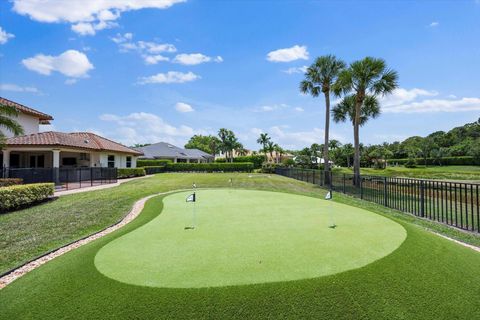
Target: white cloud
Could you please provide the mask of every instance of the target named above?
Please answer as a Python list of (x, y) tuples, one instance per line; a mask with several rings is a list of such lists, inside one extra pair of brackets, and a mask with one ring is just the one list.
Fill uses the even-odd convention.
[(175, 126), (168, 123), (155, 114), (143, 112), (137, 112), (124, 116), (109, 114), (104, 114), (99, 117), (103, 121), (113, 123), (117, 127), (114, 132), (114, 136), (111, 137), (127, 145), (132, 145), (136, 143), (153, 143), (163, 141), (182, 146), (187, 139), (195, 134), (202, 134), (206, 132), (203, 130), (197, 130), (185, 125)]
[(176, 102), (175, 108), (177, 111), (182, 113), (193, 112), (194, 110), (191, 105), (182, 102), (178, 102), (177, 104)]
[(430, 23), (429, 26), (430, 27), (432, 28), (437, 27), (439, 26), (439, 22), (438, 21), (434, 21)]
[(480, 111), (480, 98), (471, 98), (466, 97), (454, 100), (440, 99), (429, 99), (417, 102), (413, 102), (406, 104), (396, 105), (384, 108), (383, 109), (384, 112), (393, 113), (420, 113), (443, 112), (457, 112)]
[(295, 107), (295, 109), (294, 110), (298, 112), (302, 112), (305, 110), (303, 108), (299, 107)]
[(5, 84), (0, 84), (0, 91), (4, 91), (21, 92), (33, 93), (37, 94), (41, 94), (40, 89), (39, 91), (36, 87), (24, 86), (20, 86), (15, 84), (3, 83)]
[(285, 110), (290, 108), (290, 106), (284, 103), (279, 104), (265, 105), (253, 109), (253, 112), (271, 112), (279, 110)]
[(223, 58), (219, 56), (213, 58), (200, 53), (194, 53), (190, 54), (180, 54), (176, 55), (173, 61), (173, 62), (185, 65), (195, 65), (212, 61), (219, 62), (223, 62)]
[(480, 110), (480, 98), (470, 98), (466, 97), (460, 98), (452, 94), (448, 95), (446, 99), (433, 99), (430, 97), (435, 97), (439, 95), (438, 91), (415, 88), (411, 89), (398, 88), (392, 94), (380, 99), (383, 112), (390, 113), (415, 113), (438, 112), (463, 112)]
[(147, 65), (157, 64), (158, 62), (165, 61), (169, 61), (169, 58), (162, 55), (143, 55), (142, 57)]
[(201, 77), (197, 75), (192, 72), (185, 73), (174, 71), (170, 71), (166, 73), (159, 73), (155, 75), (140, 78), (139, 84), (148, 84), (159, 83), (163, 84), (178, 83), (182, 83), (194, 81), (201, 78)]
[(295, 45), (295, 46), (288, 48), (280, 49), (272, 51), (267, 54), (267, 60), (273, 62), (288, 62), (300, 59), (306, 60), (310, 57), (306, 46)]
[(290, 74), (302, 73), (302, 74), (306, 72), (308, 67), (309, 66), (302, 66), (300, 67), (292, 67), (282, 71), (285, 73)]
[[(303, 148), (309, 146), (314, 143), (319, 143), (323, 140), (324, 134), (324, 130), (319, 128), (314, 128), (309, 131), (287, 131), (285, 126), (273, 126), (267, 131), (274, 141), (280, 145), (284, 148), (289, 149), (298, 149)], [(341, 141), (347, 141), (344, 137), (331, 132), (331, 138)]]
[(428, 90), (416, 88), (410, 89), (399, 88), (395, 89), (393, 93), (382, 98), (381, 99), (381, 106), (385, 107), (397, 105), (412, 101), (420, 97), (426, 97), (437, 96), (438, 92), (432, 90)]
[(65, 80), (65, 84), (69, 85), (73, 85), (73, 84), (77, 83), (78, 79), (72, 78), (68, 78), (70, 79)]
[(1, 26), (0, 28), (0, 44), (5, 44), (9, 39), (14, 38), (14, 35), (5, 31)]
[(74, 50), (68, 50), (57, 56), (38, 54), (36, 56), (22, 60), (22, 64), (28, 69), (44, 75), (50, 75), (54, 70), (66, 76), (73, 78), (88, 77), (88, 72), (94, 68), (84, 53)]
[(117, 25), (113, 21), (117, 20), (123, 12), (147, 8), (164, 9), (168, 8), (177, 3), (184, 2), (185, 0), (95, 0), (88, 1), (84, 0), (71, 0), (67, 1), (49, 0), (14, 0), (13, 10), (20, 14), (29, 16), (32, 19), (40, 22), (51, 23), (65, 22), (73, 24), (71, 29), (81, 35), (93, 35), (97, 31)]

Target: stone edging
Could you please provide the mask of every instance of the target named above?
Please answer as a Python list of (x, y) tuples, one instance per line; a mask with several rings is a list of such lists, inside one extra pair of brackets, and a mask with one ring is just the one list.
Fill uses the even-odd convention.
[(479, 247), (465, 243), (463, 242), (449, 237), (436, 232), (430, 231), (433, 233), (443, 238), (451, 241), (463, 246), (471, 249), (480, 253), (480, 247)]
[(100, 231), (49, 252), (16, 268), (9, 271), (0, 278), (0, 290), (2, 289), (15, 280), (35, 269), (59, 256), (60, 256), (70, 251), (93, 241), (110, 233), (119, 229), (133, 220), (141, 213), (145, 205), (146, 201), (156, 196), (184, 191), (188, 191), (190, 189), (181, 189), (179, 190), (174, 190), (166, 192), (154, 194), (143, 198), (135, 202), (129, 213), (121, 220), (115, 224), (108, 227)]

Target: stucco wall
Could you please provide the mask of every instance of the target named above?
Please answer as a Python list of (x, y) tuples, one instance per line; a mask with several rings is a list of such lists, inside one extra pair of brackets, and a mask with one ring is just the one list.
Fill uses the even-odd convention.
[[(23, 127), (24, 133), (25, 135), (38, 133), (39, 131), (39, 118), (21, 113), (16, 117), (10, 117), (15, 120)], [(8, 130), (4, 130), (5, 135), (6, 133), (7, 138), (13, 137), (13, 133)]]

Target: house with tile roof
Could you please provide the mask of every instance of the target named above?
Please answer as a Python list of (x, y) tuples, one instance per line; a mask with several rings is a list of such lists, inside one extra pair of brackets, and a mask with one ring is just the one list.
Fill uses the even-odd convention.
[(91, 167), (130, 168), (136, 167), (136, 160), (143, 153), (90, 132), (78, 132), (68, 133), (49, 131), (42, 133), (40, 129), (41, 125), (48, 124), (53, 120), (52, 116), (4, 98), (0, 98), (0, 104), (5, 104), (15, 107), (20, 114), (14, 119), (23, 127), (25, 136), (15, 136), (9, 131), (4, 132), (8, 139), (0, 155), (0, 161), (4, 168), (87, 168)]
[(170, 160), (175, 163), (180, 162), (194, 163), (198, 163), (213, 162), (214, 156), (207, 153), (203, 151), (196, 149), (186, 149), (175, 146), (169, 143), (163, 142), (159, 142), (157, 143), (141, 147), (135, 149), (144, 154), (139, 158), (144, 159), (161, 159)]

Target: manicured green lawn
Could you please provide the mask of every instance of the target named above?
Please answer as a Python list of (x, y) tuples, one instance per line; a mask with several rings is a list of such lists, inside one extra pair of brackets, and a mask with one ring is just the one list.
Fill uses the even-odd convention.
[[(196, 226), (194, 230), (184, 228), (192, 225), (192, 203), (185, 203), (185, 197), (191, 192), (174, 194), (164, 198), (164, 208), (161, 214), (144, 226), (107, 244), (96, 254), (95, 263), (98, 270), (108, 277), (126, 283), (154, 287), (189, 288), (211, 287), (285, 281), (319, 277), (358, 268), (386, 256), (399, 247), (406, 237), (406, 231), (397, 223), (368, 211), (341, 204), (308, 197), (276, 192), (241, 190), (209, 189), (197, 191), (196, 216)], [(329, 228), (333, 218), (337, 228)]]
[[(480, 294), (480, 254), (432, 234), (413, 224), (405, 221), (404, 216), (393, 212), (386, 211), (375, 205), (337, 195), (338, 202), (350, 202), (390, 216), (406, 230), (407, 237), (397, 250), (386, 256), (361, 268), (326, 276), (310, 279), (247, 285), (207, 288), (173, 289), (126, 284), (107, 277), (98, 271), (95, 265), (95, 258), (102, 249), (117, 241), (161, 219), (164, 196), (156, 197), (149, 201), (141, 215), (122, 229), (56, 259), (31, 272), (0, 291), (0, 319), (217, 319), (296, 319), (300, 318), (325, 319), (480, 319), (478, 298)], [(294, 188), (298, 191), (298, 184), (292, 184)]]
[(225, 174), (172, 174), (155, 175), (151, 177), (130, 182), (111, 189), (76, 194), (62, 197), (55, 201), (8, 214), (0, 214), (0, 274), (24, 262), (50, 250), (90, 234), (115, 223), (126, 215), (135, 201), (145, 196), (170, 190), (190, 188), (193, 182), (197, 183), (198, 187), (230, 187), (229, 179), (233, 178), (235, 188), (247, 188), (264, 190), (292, 192), (315, 196), (321, 196), (325, 192), (315, 186), (275, 175)]
[[(367, 175), (376, 175), (392, 177), (410, 177), (415, 178), (436, 179), (476, 181), (476, 182), (480, 182), (480, 166), (431, 166), (425, 167), (420, 165), (415, 168), (407, 168), (402, 166), (396, 167), (388, 167), (385, 169), (361, 168), (361, 173)], [(337, 168), (333, 171), (344, 173), (353, 173), (352, 168)]]

